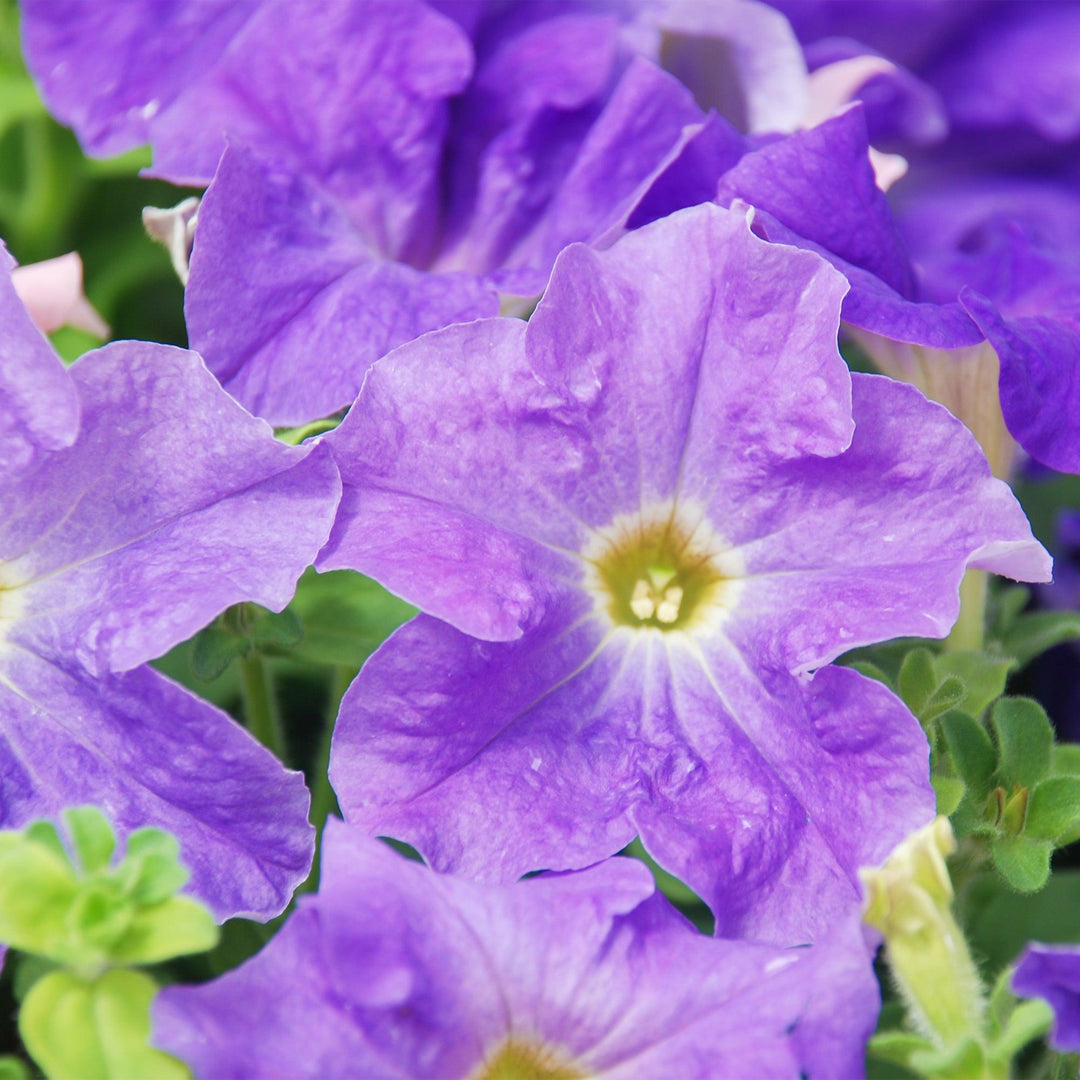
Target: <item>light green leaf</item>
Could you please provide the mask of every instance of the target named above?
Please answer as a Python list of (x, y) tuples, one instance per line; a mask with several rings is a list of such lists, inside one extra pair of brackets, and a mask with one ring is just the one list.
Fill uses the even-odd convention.
[(931, 1053), (935, 1051), (935, 1044), (920, 1036), (903, 1031), (883, 1031), (872, 1036), (867, 1046), (867, 1052), (881, 1060), (895, 1063), (904, 1066), (908, 1066), (913, 1055)]
[(213, 948), (219, 940), (220, 932), (212, 915), (197, 901), (185, 897), (174, 897), (160, 903), (137, 910), (124, 936), (116, 942), (110, 950), (110, 961), (119, 964), (153, 964), (176, 956), (206, 951)]
[(125, 856), (118, 872), (131, 899), (139, 905), (151, 905), (166, 899), (181, 889), (190, 876), (189, 872), (179, 861), (179, 843), (171, 834), (154, 828), (141, 828), (129, 834)]
[(83, 872), (92, 873), (108, 866), (116, 846), (115, 836), (109, 821), (98, 808), (91, 806), (67, 809), (63, 816)]
[(37, 982), (25, 1000), (19, 1016), (19, 1030), (27, 1050), (50, 1080), (87, 1080), (92, 1077), (107, 1080), (186, 1080), (191, 1074), (180, 1061), (148, 1045), (151, 1028), (149, 1010), (157, 985), (145, 974), (124, 970), (111, 970), (92, 981), (85, 981), (67, 972), (54, 972)]
[(1019, 1003), (1008, 1017), (1003, 1034), (991, 1045), (991, 1055), (1001, 1060), (1010, 1061), (1015, 1054), (1030, 1042), (1046, 1034), (1050, 1029), (1054, 1020), (1053, 1012), (1048, 1003), (1040, 999), (1033, 999)]
[(67, 918), (77, 891), (77, 884), (73, 870), (66, 858), (61, 858), (49, 847), (22, 836), (21, 842), (0, 851), (0, 942), (21, 950), (53, 957), (60, 960), (66, 960)]

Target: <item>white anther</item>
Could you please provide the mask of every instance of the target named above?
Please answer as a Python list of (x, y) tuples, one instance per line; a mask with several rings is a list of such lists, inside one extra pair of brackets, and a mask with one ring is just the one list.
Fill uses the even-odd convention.
[(653, 592), (648, 583), (640, 579), (635, 585), (629, 606), (634, 615), (641, 620), (651, 619), (657, 609)]
[(679, 615), (684, 590), (679, 586), (671, 586), (665, 591), (663, 599), (657, 607), (656, 616), (659, 621), (666, 624), (674, 623)]

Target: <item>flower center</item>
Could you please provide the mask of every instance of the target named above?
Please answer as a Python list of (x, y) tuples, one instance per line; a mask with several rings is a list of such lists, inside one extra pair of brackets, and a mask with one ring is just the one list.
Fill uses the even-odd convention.
[(473, 1073), (469, 1080), (586, 1080), (585, 1074), (567, 1063), (554, 1051), (537, 1044), (509, 1039), (501, 1046), (495, 1056), (486, 1060), (479, 1071)]
[(638, 629), (649, 627), (665, 631), (696, 629), (729, 612), (738, 590), (742, 561), (725, 545), (702, 518), (691, 526), (671, 507), (653, 512), (617, 518), (610, 526), (600, 531), (583, 554), (588, 564), (587, 585), (598, 605), (615, 625)]

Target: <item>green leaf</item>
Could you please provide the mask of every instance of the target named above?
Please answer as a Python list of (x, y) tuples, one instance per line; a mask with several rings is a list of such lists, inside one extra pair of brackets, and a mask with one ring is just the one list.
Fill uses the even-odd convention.
[(883, 1031), (872, 1036), (867, 1046), (867, 1052), (880, 1059), (904, 1066), (909, 1066), (913, 1055), (932, 1053), (936, 1048), (934, 1043), (920, 1036), (903, 1031)]
[(219, 624), (215, 623), (207, 627), (196, 636), (191, 654), (191, 665), (193, 673), (201, 680), (210, 681), (219, 677), (234, 660), (246, 654), (251, 646), (247, 638), (228, 631)]
[(131, 900), (140, 905), (152, 905), (173, 896), (188, 880), (190, 873), (179, 861), (179, 843), (172, 835), (156, 828), (142, 828), (132, 832), (128, 838), (125, 857), (117, 871)]
[(63, 842), (55, 825), (51, 822), (43, 820), (31, 822), (24, 830), (22, 834), (26, 840), (42, 846), (56, 855), (74, 869), (68, 851)]
[(1080, 612), (1068, 611), (1043, 611), (1024, 615), (1018, 618), (1002, 639), (1002, 646), (1007, 653), (1016, 658), (1020, 667), (1024, 666), (1037, 656), (1054, 646), (1080, 637)]
[(299, 616), (289, 607), (279, 613), (261, 610), (255, 623), (253, 637), (257, 646), (262, 647), (273, 645), (284, 647), (294, 645), (302, 639), (304, 631)]
[(848, 664), (852, 669), (869, 678), (879, 682), (892, 689), (892, 681), (889, 676), (881, 667), (869, 660), (858, 659), (854, 659)]
[(25, 1063), (13, 1055), (2, 1055), (0, 1059), (0, 1080), (30, 1080), (30, 1073)]
[(947, 675), (941, 681), (930, 696), (923, 704), (918, 716), (921, 722), (925, 725), (938, 718), (963, 702), (968, 697), (968, 690), (963, 680), (953, 675)]
[(303, 639), (291, 649), (291, 654), (313, 663), (341, 665), (358, 669), (366, 659), (393, 630), (416, 614), (416, 609), (389, 593), (376, 583), (352, 571), (336, 571), (320, 574), (309, 570), (301, 579), (291, 608), (303, 623)]
[(114, 832), (108, 820), (98, 808), (89, 806), (65, 810), (63, 816), (74, 846), (80, 865), (84, 872), (92, 873), (108, 866), (114, 852), (116, 843)]
[(1036, 701), (1026, 698), (1001, 698), (992, 709), (991, 718), (999, 750), (999, 773), (1006, 786), (1011, 784), (1029, 788), (1049, 774), (1054, 742), (1052, 726), (1044, 710)]
[(1080, 776), (1052, 776), (1033, 787), (1030, 795), (1024, 830), (1026, 835), (1049, 840), (1056, 840), (1077, 824), (1080, 819)]
[(213, 917), (202, 905), (192, 899), (184, 897), (174, 897), (154, 905), (139, 909), (135, 914), (124, 936), (115, 942), (109, 953), (111, 961), (118, 964), (153, 964), (176, 956), (207, 951), (216, 946), (220, 933)]
[(995, 636), (1001, 638), (1010, 630), (1030, 599), (1031, 590), (1024, 586), (1018, 585), (1013, 585), (1003, 589), (992, 601), (992, 626)]
[(1050, 876), (1050, 860), (1054, 846), (1048, 841), (1032, 839), (1021, 835), (997, 838), (991, 845), (991, 852), (995, 867), (1011, 888), (1023, 893), (1035, 892), (1043, 888)]
[(77, 891), (77, 882), (72, 868), (66, 858), (60, 858), (52, 848), (23, 836), (20, 842), (0, 851), (0, 942), (26, 952), (37, 953), (63, 960), (68, 957), (63, 945), (67, 937), (67, 917)]
[(931, 775), (931, 781), (936, 797), (936, 808), (939, 815), (949, 816), (956, 811), (964, 797), (966, 790), (963, 780), (959, 778), (941, 775)]
[(1010, 1061), (1014, 1055), (1031, 1041), (1044, 1035), (1050, 1030), (1054, 1019), (1053, 1012), (1048, 1003), (1040, 999), (1022, 1001), (1010, 1014), (1002, 1034), (991, 1046), (991, 1055), (1003, 1061)]
[(134, 909), (124, 896), (117, 881), (106, 879), (81, 881), (67, 918), (73, 941), (84, 947), (89, 957), (95, 954), (107, 954), (114, 943), (126, 930), (134, 914)]
[(909, 1065), (917, 1072), (924, 1076), (933, 1077), (937, 1080), (974, 1080), (985, 1076), (985, 1057), (983, 1049), (974, 1039), (969, 1038), (954, 1046), (914, 1052)]
[(991, 780), (997, 766), (997, 753), (988, 733), (979, 722), (963, 712), (951, 711), (941, 718), (941, 729), (955, 770), (976, 798), (985, 799), (992, 787)]
[(111, 970), (89, 983), (67, 972), (55, 972), (38, 981), (28, 995), (19, 1014), (19, 1030), (28, 1052), (50, 1080), (86, 1080), (91, 1077), (107, 1080), (188, 1080), (190, 1073), (180, 1061), (149, 1046), (151, 1004), (157, 985), (145, 974), (124, 970)]
[(934, 657), (934, 669), (938, 680), (944, 680), (951, 675), (961, 679), (966, 689), (965, 697), (957, 704), (957, 708), (975, 718), (979, 718), (988, 706), (1003, 694), (1009, 673), (1016, 667), (1016, 662), (1010, 657), (1002, 658), (978, 651), (957, 651), (944, 653)]
[(1080, 744), (1055, 744), (1052, 756), (1052, 773), (1056, 775), (1080, 775)]
[(899, 694), (916, 716), (921, 716), (923, 707), (938, 687), (938, 680), (934, 670), (933, 655), (927, 648), (920, 647), (912, 650), (906, 655), (900, 668), (897, 684)]

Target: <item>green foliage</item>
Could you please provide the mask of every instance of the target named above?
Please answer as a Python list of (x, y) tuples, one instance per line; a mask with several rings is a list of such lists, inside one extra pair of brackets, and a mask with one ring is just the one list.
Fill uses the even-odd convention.
[(416, 609), (394, 596), (370, 579), (351, 571), (335, 571), (319, 574), (310, 569), (301, 579), (292, 607), (303, 626), (303, 637), (292, 650), (292, 655), (311, 663), (336, 664), (357, 669), (392, 631), (416, 614)]
[(30, 1080), (30, 1073), (23, 1060), (11, 1055), (0, 1056), (0, 1080)]
[(998, 780), (1004, 786), (1030, 787), (1048, 774), (1051, 766), (1054, 738), (1052, 725), (1041, 706), (1035, 700), (1022, 698), (1004, 698), (997, 702), (991, 713), (991, 724), (995, 734), (999, 753)]
[(74, 859), (70, 856), (54, 826), (46, 822), (35, 823), (22, 832), (0, 831), (0, 941), (90, 976), (114, 964), (150, 963), (213, 947), (219, 933), (211, 915), (195, 901), (172, 895), (186, 882), (188, 874), (179, 862), (176, 839), (157, 829), (139, 829), (130, 835), (125, 856), (115, 868), (109, 867), (116, 843), (111, 827), (99, 810), (87, 807), (65, 812)]
[(1073, 613), (1021, 614), (1030, 594), (1024, 588), (1009, 588), (997, 596), (986, 649), (949, 651), (936, 644), (912, 639), (858, 651), (845, 661), (865, 674), (886, 684), (900, 695), (925, 728), (931, 745), (932, 776), (939, 812), (950, 816), (957, 836), (966, 839), (968, 855), (989, 861), (1007, 888), (1028, 894), (1046, 886), (1054, 851), (1080, 838), (1080, 747), (1056, 745), (1051, 722), (1037, 701), (1020, 697), (1003, 697), (1009, 677), (1039, 652), (1080, 632), (1080, 615)]
[(28, 1052), (51, 1080), (85, 1080), (89, 1077), (123, 1080), (184, 1080), (190, 1076), (188, 1069), (176, 1059), (148, 1045), (151, 1028), (150, 1005), (157, 988), (153, 980), (143, 973), (127, 970), (110, 970), (89, 981), (67, 971), (55, 971), (38, 981), (27, 996), (19, 1015), (19, 1031)]

